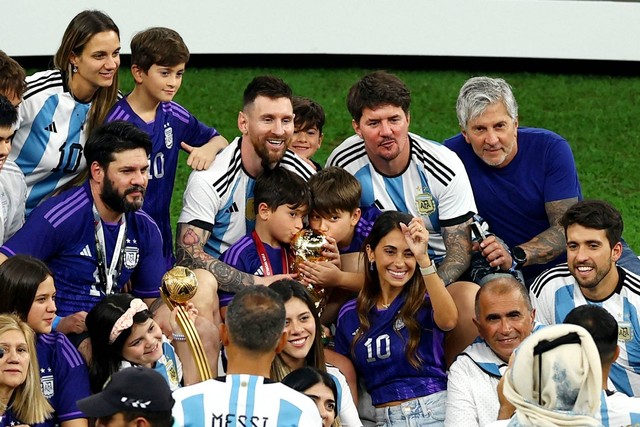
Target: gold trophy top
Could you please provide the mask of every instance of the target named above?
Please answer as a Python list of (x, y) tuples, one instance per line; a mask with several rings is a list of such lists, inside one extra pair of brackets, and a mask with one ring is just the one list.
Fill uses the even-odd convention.
[(186, 267), (177, 266), (163, 274), (161, 290), (163, 294), (173, 302), (179, 304), (184, 304), (190, 300), (196, 293), (198, 285), (198, 281), (194, 272)]
[(294, 256), (294, 271), (297, 271), (297, 265), (305, 261), (317, 262), (326, 261), (326, 259), (323, 255), (323, 244), (327, 241), (326, 237), (323, 233), (309, 229), (303, 229), (294, 236), (290, 244), (290, 247)]

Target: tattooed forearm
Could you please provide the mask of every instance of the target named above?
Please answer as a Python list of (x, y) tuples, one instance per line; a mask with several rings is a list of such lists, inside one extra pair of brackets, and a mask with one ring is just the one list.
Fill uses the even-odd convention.
[(178, 227), (176, 246), (176, 251), (177, 265), (183, 266), (193, 269), (203, 269), (207, 270), (213, 274), (218, 284), (218, 288), (226, 292), (235, 293), (245, 286), (254, 284), (255, 276), (240, 271), (215, 258), (204, 251), (204, 245), (207, 241), (211, 233), (198, 227), (180, 223)]
[(471, 220), (464, 223), (448, 227), (444, 227), (441, 229), (446, 251), (446, 257), (438, 269), (438, 273), (446, 286), (459, 278), (461, 274), (467, 270), (470, 264), (471, 254), (471, 245), (468, 227)]
[(576, 198), (571, 198), (545, 203), (545, 208), (551, 227), (536, 236), (529, 241), (518, 246), (523, 248), (527, 255), (527, 265), (536, 264), (542, 264), (551, 261), (561, 254), (566, 250), (566, 240), (563, 228), (559, 223), (565, 212), (574, 204), (579, 200)]

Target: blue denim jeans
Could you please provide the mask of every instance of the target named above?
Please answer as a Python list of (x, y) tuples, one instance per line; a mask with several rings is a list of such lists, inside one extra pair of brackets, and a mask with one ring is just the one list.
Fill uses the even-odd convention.
[(623, 238), (621, 241), (623, 249), (621, 256), (618, 260), (617, 264), (638, 275), (640, 275), (640, 261), (638, 257), (628, 245)]
[(404, 426), (409, 427), (432, 426), (444, 426), (446, 395), (446, 391), (442, 391), (437, 393), (407, 401), (395, 406), (376, 408), (376, 427)]

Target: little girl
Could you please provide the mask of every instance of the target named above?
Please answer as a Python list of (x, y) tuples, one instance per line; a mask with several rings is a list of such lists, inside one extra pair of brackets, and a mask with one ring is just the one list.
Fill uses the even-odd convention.
[[(99, 392), (112, 374), (127, 366), (142, 366), (154, 369), (166, 379), (172, 391), (180, 387), (183, 380), (185, 386), (200, 381), (196, 366), (187, 344), (186, 339), (176, 321), (176, 309), (171, 315), (172, 340), (170, 342), (163, 334), (145, 303), (129, 294), (109, 294), (87, 314), (86, 322), (92, 346), (92, 358), (89, 369), (91, 388), (94, 393)], [(187, 311), (192, 322), (197, 315), (197, 311), (192, 304), (187, 304)]]

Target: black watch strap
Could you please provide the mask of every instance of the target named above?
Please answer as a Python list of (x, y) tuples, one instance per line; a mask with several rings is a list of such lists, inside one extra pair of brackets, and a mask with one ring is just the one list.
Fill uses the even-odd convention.
[(515, 247), (511, 248), (511, 253), (512, 257), (516, 264), (518, 268), (522, 268), (526, 263), (527, 261), (527, 257), (526, 253), (522, 248), (518, 246), (513, 246)]

